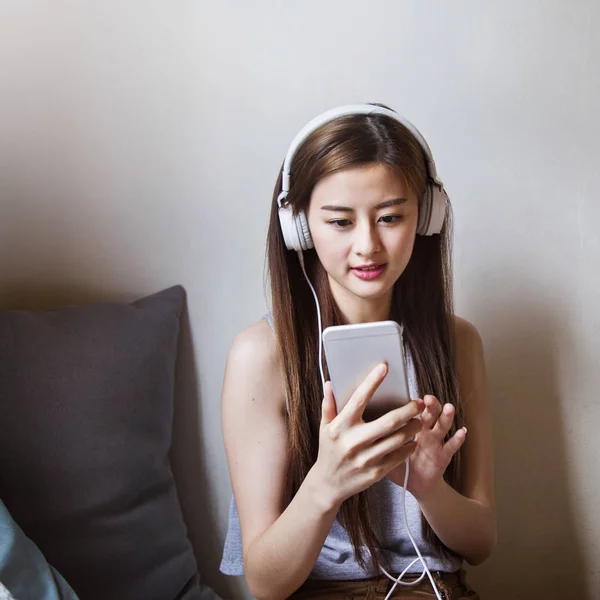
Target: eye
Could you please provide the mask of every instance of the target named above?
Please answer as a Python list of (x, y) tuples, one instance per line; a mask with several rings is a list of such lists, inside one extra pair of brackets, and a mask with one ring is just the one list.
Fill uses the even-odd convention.
[(380, 218), (381, 221), (382, 219), (385, 224), (393, 224), (398, 222), (402, 220), (403, 216), (399, 215), (385, 215)]
[(350, 223), (350, 219), (336, 219), (338, 220), (334, 220), (328, 221), (328, 225), (329, 224), (336, 228), (343, 228), (347, 227)]

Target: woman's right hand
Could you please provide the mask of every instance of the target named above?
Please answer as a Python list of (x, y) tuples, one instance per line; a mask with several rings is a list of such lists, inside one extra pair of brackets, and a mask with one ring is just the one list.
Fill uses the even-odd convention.
[(424, 410), (423, 400), (414, 400), (402, 407), (393, 410), (373, 421), (367, 422), (363, 421), (363, 413), (370, 399), (387, 374), (387, 365), (383, 363), (373, 369), (356, 390), (338, 415), (330, 381), (326, 382), (325, 387), (320, 428), (318, 457), (310, 473), (316, 484), (315, 489), (326, 505), (336, 508), (347, 498), (364, 490), (387, 475), (391, 471), (412, 455), (416, 447), (416, 442), (412, 441), (421, 428), (421, 421), (415, 418)]

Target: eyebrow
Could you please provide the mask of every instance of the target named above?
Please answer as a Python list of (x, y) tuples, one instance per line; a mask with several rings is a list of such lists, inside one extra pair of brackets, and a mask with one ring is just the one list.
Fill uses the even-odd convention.
[[(401, 205), (407, 202), (409, 200), (406, 198), (395, 198), (388, 200), (384, 201), (378, 204), (375, 208), (378, 209), (388, 208), (388, 207)], [(320, 208), (323, 210), (337, 212), (354, 212), (354, 208), (336, 205), (325, 205)]]

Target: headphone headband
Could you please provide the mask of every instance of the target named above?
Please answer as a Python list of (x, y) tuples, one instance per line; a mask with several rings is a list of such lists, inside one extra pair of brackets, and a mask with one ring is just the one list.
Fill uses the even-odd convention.
[(428, 144), (416, 127), (393, 110), (370, 104), (352, 104), (331, 109), (315, 117), (300, 130), (291, 142), (285, 157), (282, 173), (281, 191), (277, 199), (282, 230), (287, 247), (296, 250), (303, 250), (313, 247), (305, 216), (302, 212), (296, 218), (291, 212), (291, 208), (282, 206), (283, 202), (289, 193), (291, 165), (298, 150), (310, 134), (323, 125), (340, 117), (349, 115), (362, 114), (366, 115), (377, 114), (388, 116), (406, 127), (419, 143), (425, 155), (428, 175), (429, 180), (424, 193), (424, 197), (420, 203), (420, 210), (418, 232), (424, 235), (432, 235), (440, 232), (445, 218), (447, 196), (442, 182), (438, 177), (434, 160)]
[(355, 104), (347, 105), (331, 109), (315, 117), (302, 128), (293, 139), (288, 149), (285, 159), (282, 174), (282, 192), (289, 192), (290, 174), (291, 165), (298, 150), (307, 137), (314, 131), (326, 123), (343, 116), (358, 114), (380, 114), (385, 115), (397, 121), (406, 127), (418, 141), (426, 156), (429, 177), (440, 186), (444, 185), (438, 178), (435, 164), (430, 147), (422, 135), (414, 125), (394, 111), (380, 106), (367, 104)]

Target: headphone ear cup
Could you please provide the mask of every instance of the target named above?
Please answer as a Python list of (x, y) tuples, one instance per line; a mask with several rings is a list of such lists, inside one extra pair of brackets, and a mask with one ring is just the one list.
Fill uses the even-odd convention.
[(297, 229), (294, 223), (294, 215), (290, 206), (285, 206), (278, 209), (278, 213), (280, 225), (285, 244), (288, 250), (301, 250), (301, 244), (297, 234)]
[(302, 209), (295, 218), (296, 224), (298, 231), (298, 235), (302, 243), (302, 249), (305, 250), (313, 248), (314, 246), (310, 232), (307, 219), (304, 211)]
[(287, 249), (297, 251), (306, 250), (314, 247), (308, 226), (308, 223), (304, 211), (301, 211), (295, 216), (291, 206), (283, 206), (278, 209), (278, 214), (282, 233)]
[(419, 212), (417, 230), (417, 234), (428, 236), (440, 233), (444, 224), (446, 212), (446, 207), (448, 198), (444, 189), (433, 182), (430, 181), (427, 186), (419, 204)]
[(417, 234), (422, 235), (427, 235), (429, 220), (431, 212), (432, 196), (431, 184), (428, 181), (423, 194), (419, 202), (418, 213)]
[(446, 192), (443, 187), (439, 187), (436, 185), (432, 185), (432, 198), (431, 211), (428, 229), (428, 235), (432, 235), (441, 233), (446, 217), (448, 201), (449, 200)]

